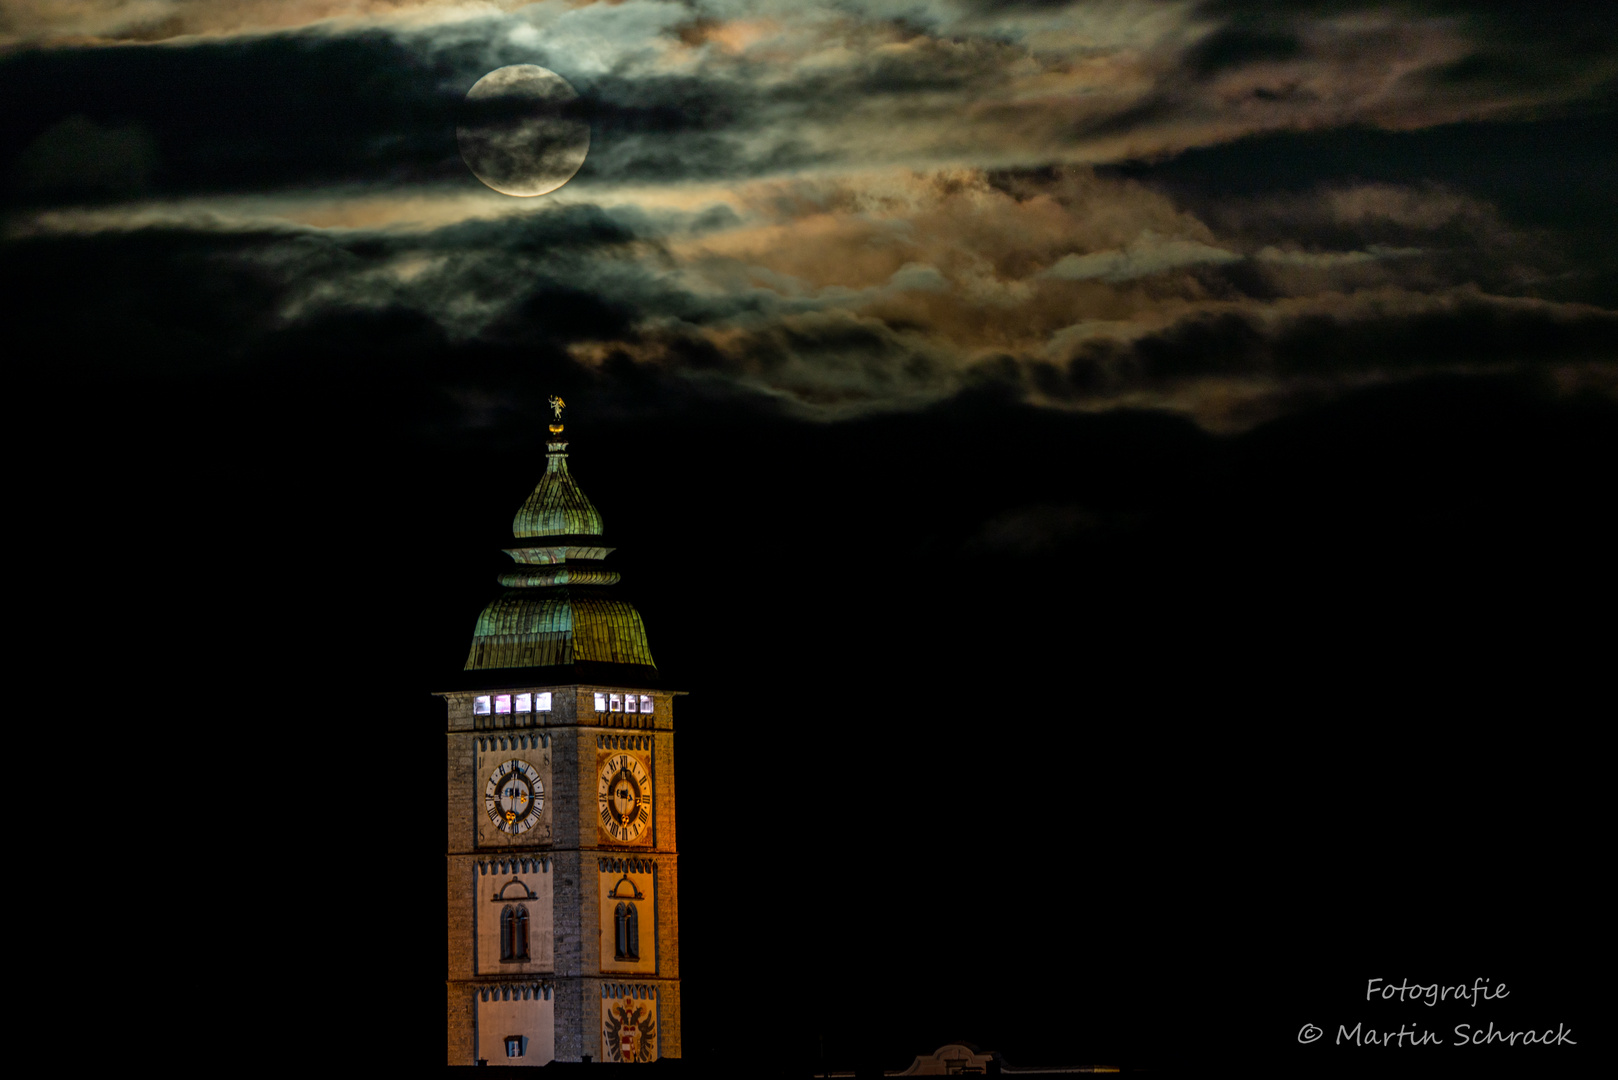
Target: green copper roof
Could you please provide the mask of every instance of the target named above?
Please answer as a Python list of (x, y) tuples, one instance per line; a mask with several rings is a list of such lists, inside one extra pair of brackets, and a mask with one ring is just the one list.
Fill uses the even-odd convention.
[(590, 661), (655, 666), (648, 648), (641, 616), (628, 601), (596, 595), (580, 595), (579, 591), (563, 588), (512, 590), (489, 604), (478, 619), (465, 669), (562, 665)]
[(578, 487), (567, 468), (566, 442), (548, 442), (547, 471), (514, 518), (513, 533), (518, 538), (572, 535), (600, 535), (603, 530), (600, 514)]
[[(508, 590), (487, 605), (478, 618), (465, 666), (466, 671), (599, 663), (639, 666), (656, 673), (639, 612), (629, 603), (606, 592), (620, 577), (600, 564), (613, 549), (587, 539), (580, 543), (570, 540), (506, 548), (517, 565), (499, 577)], [(556, 424), (549, 444), (547, 471), (516, 516), (512, 529), (518, 540), (539, 537), (594, 537), (603, 533), (600, 514), (579, 489), (566, 467), (565, 442), (555, 441)]]
[(499, 580), (502, 585), (514, 588), (542, 587), (556, 585), (613, 585), (621, 579), (617, 572), (589, 566), (572, 565), (556, 567), (520, 567), (501, 574)]
[(514, 547), (503, 550), (518, 563), (530, 565), (547, 565), (564, 563), (570, 560), (603, 560), (616, 549), (603, 546), (582, 546), (569, 544)]

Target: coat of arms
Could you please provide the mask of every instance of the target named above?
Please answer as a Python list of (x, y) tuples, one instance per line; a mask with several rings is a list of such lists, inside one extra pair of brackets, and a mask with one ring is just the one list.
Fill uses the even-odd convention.
[(648, 1062), (657, 1058), (655, 1002), (627, 999), (603, 1001), (603, 1060), (619, 1062)]

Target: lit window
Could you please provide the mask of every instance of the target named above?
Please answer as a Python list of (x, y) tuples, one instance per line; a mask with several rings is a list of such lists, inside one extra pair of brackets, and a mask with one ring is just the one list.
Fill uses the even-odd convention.
[(535, 694), (535, 711), (540, 712), (549, 712), (552, 708), (552, 694), (549, 692)]
[(522, 1036), (508, 1036), (505, 1038), (506, 1050), (508, 1058), (515, 1058), (523, 1056), (523, 1046), (524, 1040)]
[(594, 694), (595, 704), (595, 711), (600, 712), (606, 712), (608, 707), (606, 694), (598, 692)]
[(644, 714), (649, 714), (653, 712), (653, 701), (651, 697), (643, 695), (640, 698), (640, 712)]
[(490, 712), (490, 697), (486, 695), (476, 697), (474, 701), (474, 715), (488, 715)]
[(516, 696), (516, 702), (515, 711), (519, 713), (528, 713), (532, 711), (532, 694), (520, 694)]
[(512, 710), (512, 699), (510, 694), (505, 695), (498, 695), (494, 697), (495, 712), (498, 714), (509, 714)]
[(612, 712), (623, 712), (623, 695), (615, 693), (610, 694), (610, 707)]

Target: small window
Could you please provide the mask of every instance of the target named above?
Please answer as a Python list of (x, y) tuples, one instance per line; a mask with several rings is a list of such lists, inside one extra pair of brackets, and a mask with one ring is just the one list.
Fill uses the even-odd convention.
[(642, 695), (640, 698), (640, 712), (643, 714), (649, 714), (653, 712), (653, 700), (650, 696)]
[(623, 695), (615, 693), (610, 694), (610, 708), (612, 712), (623, 712)]
[(530, 713), (532, 710), (532, 694), (518, 694), (515, 699), (515, 711), (518, 713)]
[(490, 704), (491, 700), (490, 696), (485, 695), (474, 698), (474, 708), (473, 710), (475, 715), (488, 715), (490, 712)]
[(509, 714), (512, 710), (512, 696), (508, 694), (504, 695), (495, 695), (494, 700), (495, 713), (499, 714)]
[(600, 712), (606, 712), (608, 707), (606, 694), (598, 692), (594, 694), (595, 704), (595, 711)]
[(523, 1036), (514, 1036), (505, 1037), (506, 1050), (508, 1058), (518, 1058), (524, 1056), (524, 1041)]
[(549, 692), (535, 694), (535, 711), (540, 712), (549, 712), (552, 708), (552, 694)]

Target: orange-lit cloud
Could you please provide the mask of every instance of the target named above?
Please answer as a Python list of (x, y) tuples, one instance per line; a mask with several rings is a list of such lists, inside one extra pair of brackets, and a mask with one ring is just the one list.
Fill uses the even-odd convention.
[(523, 6), (524, 0), (9, 0), (0, 27), (0, 44), (23, 44), (51, 47), (82, 44), (166, 41), (189, 37), (212, 37), (296, 30), (331, 20), (412, 26), (496, 15)]
[[(115, 70), (128, 97), (155, 94), (150, 112), (45, 104), (24, 124), (7, 174), (21, 201), (4, 222), (15, 242), (142, 232), (245, 239), (234, 265), (251, 267), (280, 327), (339, 310), (410, 310), (455, 342), (535, 342), (587, 365), (629, 362), (679, 376), (730, 379), (820, 414), (910, 406), (990, 378), (1055, 407), (1166, 407), (1229, 428), (1341, 386), (1472, 364), (1542, 363), (1560, 372), (1585, 369), (1611, 334), (1598, 256), (1572, 254), (1578, 236), (1517, 217), (1458, 177), (1388, 179), (1351, 156), (1300, 167), (1284, 151), (1330, 132), (1410, 133), (1548, 115), (1618, 77), (1618, 51), (1593, 46), (1572, 65), (1550, 31), (1505, 9), (1461, 19), (1443, 2), (1283, 9), (1236, 0), (1003, 6), (946, 0), (904, 6), (776, 2), (458, 3), (315, 0), (239, 2), (11, 4), (0, 32), (29, 63), (84, 83)], [(466, 177), (452, 135), (459, 96), (491, 65), (544, 62), (573, 80), (592, 111), (592, 154), (574, 182), (538, 203), (504, 199)], [(262, 128), (243, 132), (219, 109), (195, 125), (187, 111), (201, 94), (256, 101), (271, 89), (281, 94)], [(1155, 166), (1218, 151), (1223, 166), (1178, 180)], [(192, 80), (165, 99), (131, 56)]]

